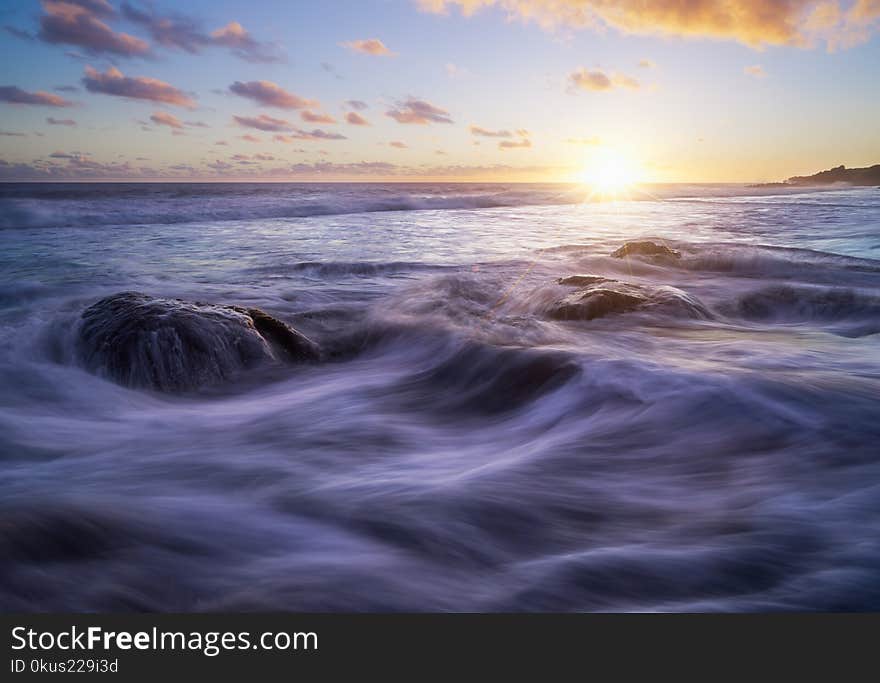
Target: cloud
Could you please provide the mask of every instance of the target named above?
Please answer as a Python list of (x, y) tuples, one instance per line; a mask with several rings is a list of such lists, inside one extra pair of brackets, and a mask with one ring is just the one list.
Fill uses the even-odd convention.
[(591, 70), (581, 66), (569, 75), (568, 80), (570, 88), (574, 90), (597, 91), (607, 91), (618, 88), (640, 89), (640, 82), (628, 75), (617, 73), (610, 75), (599, 69)]
[(26, 137), (25, 133), (0, 130), (0, 136), (5, 137)]
[(287, 120), (276, 118), (261, 114), (256, 117), (233, 116), (234, 121), (240, 126), (252, 128), (268, 132), (284, 132), (292, 129), (292, 124)]
[(110, 67), (104, 74), (91, 67), (86, 67), (85, 76), (82, 81), (88, 92), (101, 93), (114, 96), (158, 102), (194, 109), (196, 105), (193, 99), (182, 91), (161, 80), (147, 77), (127, 77), (115, 67)]
[(254, 160), (265, 161), (273, 161), (276, 159), (273, 155), (265, 153), (258, 153), (253, 156)]
[(274, 139), (283, 142), (288, 142), (293, 139), (308, 140), (339, 140), (348, 139), (343, 134), (329, 132), (320, 129), (304, 130), (293, 126), (290, 122), (283, 119), (278, 119), (264, 115), (256, 117), (250, 117), (232, 116), (238, 125), (269, 132), (287, 133), (282, 136), (275, 135)]
[(392, 141), (388, 143), (389, 146), (400, 149), (404, 149), (409, 148), (407, 144), (401, 141)]
[(598, 146), (602, 144), (601, 138), (597, 136), (590, 137), (567, 138), (565, 143), (577, 145), (594, 146)]
[(246, 134), (239, 137), (241, 140), (252, 143), (261, 143), (261, 138), (250, 134)]
[(517, 129), (515, 132), (519, 139), (520, 140), (507, 140), (507, 139), (499, 141), (498, 146), (499, 150), (514, 149), (522, 149), (531, 148), (532, 144), (530, 140), (528, 139), (530, 134), (528, 130), (524, 129)]
[(765, 78), (767, 74), (764, 68), (760, 65), (752, 65), (744, 68), (744, 74), (757, 78)]
[(309, 110), (306, 110), (301, 112), (300, 116), (305, 122), (316, 123), (333, 124), (337, 123), (336, 119), (330, 115), (318, 112), (318, 114)]
[(640, 59), (637, 65), (641, 68), (651, 69), (656, 67), (656, 63), (649, 59)]
[(210, 33), (205, 31), (201, 22), (189, 16), (177, 13), (161, 15), (151, 9), (147, 10), (125, 2), (121, 6), (123, 16), (130, 21), (144, 26), (156, 43), (167, 48), (177, 49), (193, 54), (197, 54), (207, 47), (227, 47), (236, 56), (249, 62), (273, 62), (284, 61), (284, 57), (277, 46), (255, 40), (239, 22), (232, 22)]
[(212, 32), (211, 37), (214, 44), (226, 46), (232, 50), (233, 54), (246, 61), (254, 63), (267, 63), (284, 61), (284, 57), (277, 46), (255, 40), (241, 24), (233, 21), (223, 27)]
[(154, 113), (150, 116), (150, 120), (155, 124), (169, 127), (173, 129), (181, 130), (184, 128), (184, 124), (176, 117), (171, 114), (166, 112), (159, 111)]
[(34, 36), (29, 32), (11, 25), (4, 25), (3, 29), (8, 33), (13, 36), (20, 39), (28, 41), (34, 40)]
[(194, 19), (181, 15), (160, 16), (153, 11), (146, 11), (123, 1), (121, 5), (122, 14), (127, 20), (144, 26), (157, 44), (170, 48), (177, 48), (190, 53), (198, 53), (201, 47), (210, 43), (210, 38), (202, 32), (198, 24)]
[(22, 104), (55, 107), (71, 107), (73, 103), (57, 95), (43, 91), (29, 92), (22, 89), (16, 86), (0, 86), (0, 101), (15, 104)]
[(511, 131), (505, 130), (499, 130), (495, 131), (486, 129), (479, 126), (472, 125), (469, 130), (472, 135), (484, 137), (501, 138), (508, 138), (512, 137)]
[(569, 82), (571, 87), (583, 90), (592, 90), (599, 91), (612, 89), (613, 85), (610, 78), (603, 72), (599, 70), (594, 71), (590, 71), (582, 67), (569, 75)]
[(43, 0), (42, 5), (44, 12), (40, 17), (40, 27), (37, 37), (46, 43), (75, 45), (84, 49), (91, 54), (110, 54), (124, 57), (143, 56), (150, 52), (150, 46), (146, 41), (128, 34), (114, 32), (102, 19), (114, 16), (115, 12), (112, 6), (102, 0)]
[(345, 118), (346, 122), (352, 125), (365, 126), (371, 125), (364, 117), (359, 114), (355, 112), (348, 112)]
[(649, 2), (642, 0), (415, 0), (424, 11), (444, 14), (451, 7), (458, 7), (466, 16), (486, 7), (499, 7), (512, 17), (525, 21), (535, 21), (546, 28), (582, 28), (600, 31), (611, 28), (625, 34), (659, 35), (732, 40), (757, 48), (767, 45), (785, 45), (809, 47), (823, 41), (831, 48), (865, 42), (877, 29), (880, 16), (877, 0), (799, 0), (656, 0)]
[(53, 117), (49, 117), (45, 119), (48, 125), (55, 125), (72, 127), (77, 125), (76, 121), (72, 119), (57, 119)]
[(373, 56), (396, 56), (396, 54), (387, 48), (381, 40), (373, 38), (371, 39), (365, 39), (357, 40), (341, 43), (340, 45), (356, 52)]
[(409, 124), (426, 125), (432, 123), (444, 123), (449, 124), (453, 123), (449, 112), (425, 101), (409, 97), (405, 102), (398, 102), (396, 106), (385, 114), (402, 124)]
[(368, 108), (368, 104), (366, 102), (359, 100), (348, 100), (345, 104), (350, 108), (357, 111), (362, 111)]
[(189, 127), (206, 128), (211, 127), (207, 123), (200, 121), (185, 121), (185, 125)]
[(215, 146), (228, 146), (228, 142), (224, 140), (219, 140), (214, 143)]
[(641, 86), (640, 82), (636, 79), (625, 74), (618, 73), (613, 76), (613, 83), (618, 87), (633, 89), (639, 89)]
[(291, 137), (295, 139), (314, 140), (339, 140), (348, 139), (344, 135), (337, 133), (330, 132), (319, 129), (313, 129), (310, 131), (299, 129), (295, 129), (294, 133)]
[(79, 88), (75, 86), (67, 85), (59, 85), (52, 89), (58, 92), (63, 92), (72, 93), (79, 92)]
[(228, 88), (232, 93), (248, 98), (264, 106), (268, 106), (282, 109), (293, 110), (319, 106), (318, 101), (303, 98), (282, 88), (271, 81), (256, 81), (244, 82), (236, 81)]

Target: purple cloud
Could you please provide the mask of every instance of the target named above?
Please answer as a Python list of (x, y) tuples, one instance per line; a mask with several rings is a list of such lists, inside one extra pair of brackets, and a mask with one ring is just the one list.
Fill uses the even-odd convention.
[(284, 89), (270, 81), (256, 81), (244, 82), (236, 81), (229, 88), (230, 92), (252, 100), (264, 106), (269, 106), (282, 109), (293, 110), (316, 107), (320, 106), (319, 102), (301, 97)]
[(53, 44), (66, 44), (79, 46), (92, 54), (112, 54), (125, 57), (142, 56), (149, 53), (150, 47), (146, 41), (124, 33), (116, 33), (100, 19), (115, 15), (115, 10), (104, 0), (43, 0), (42, 5), (45, 13), (40, 17), (40, 29), (37, 36), (40, 40)]
[(240, 126), (245, 127), (252, 128), (268, 132), (285, 132), (292, 129), (292, 124), (287, 120), (275, 118), (265, 115), (260, 115), (256, 117), (233, 116), (234, 121)]
[(284, 61), (284, 57), (276, 46), (271, 45), (257, 41), (237, 22), (231, 22), (225, 26), (211, 33), (211, 38), (214, 44), (226, 46), (232, 50), (233, 54), (246, 61), (256, 63), (267, 63)]
[(409, 124), (426, 125), (432, 123), (444, 123), (449, 124), (453, 123), (448, 111), (440, 108), (426, 101), (410, 98), (404, 102), (397, 103), (396, 107), (386, 112), (386, 115), (403, 124)]
[(348, 112), (346, 115), (346, 122), (351, 125), (366, 126), (370, 125), (368, 121), (364, 117), (359, 114), (355, 112)]
[(86, 67), (86, 76), (81, 80), (88, 91), (133, 99), (145, 100), (175, 105), (188, 108), (195, 108), (196, 104), (193, 99), (182, 91), (161, 80), (147, 77), (127, 77), (115, 67), (110, 67), (105, 73), (101, 73), (91, 67)]
[(56, 107), (71, 107), (73, 103), (59, 96), (44, 91), (28, 92), (16, 86), (0, 86), (0, 101), (16, 104), (21, 104)]
[(55, 125), (72, 127), (77, 125), (76, 121), (72, 119), (57, 119), (53, 117), (47, 117), (46, 122), (50, 125)]
[(513, 136), (509, 130), (499, 130), (495, 131), (483, 128), (479, 126), (472, 125), (470, 127), (470, 131), (472, 135), (484, 137), (503, 138), (509, 138)]
[(130, 21), (145, 27), (155, 42), (164, 47), (181, 50), (196, 55), (205, 47), (227, 47), (239, 58), (252, 62), (274, 62), (283, 61), (283, 57), (277, 46), (257, 41), (237, 22), (231, 22), (225, 26), (211, 33), (206, 32), (198, 20), (182, 14), (173, 14), (161, 15), (152, 10), (145, 10), (124, 1), (121, 7), (123, 16)]
[(29, 32), (10, 25), (4, 25), (4, 30), (11, 35), (15, 37), (23, 40), (32, 41), (35, 37)]

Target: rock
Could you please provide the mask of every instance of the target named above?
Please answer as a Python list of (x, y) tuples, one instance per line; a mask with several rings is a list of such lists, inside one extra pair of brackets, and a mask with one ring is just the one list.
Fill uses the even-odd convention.
[(605, 287), (592, 286), (567, 296), (558, 302), (550, 311), (550, 317), (557, 320), (590, 320), (613, 313), (621, 313), (636, 310), (646, 303), (645, 298), (638, 294)]
[(645, 286), (607, 280), (586, 287), (565, 297), (552, 306), (549, 312), (550, 318), (558, 320), (591, 320), (609, 315), (641, 310), (658, 312), (675, 316), (699, 319), (708, 319), (712, 317), (710, 312), (699, 302), (682, 291), (672, 287), (665, 287), (650, 288)]
[(83, 312), (77, 342), (79, 360), (87, 370), (127, 386), (165, 391), (187, 391), (226, 380), (242, 371), (270, 361), (302, 361), (319, 359), (320, 351), (316, 344), (300, 333), (260, 310), (189, 302), (173, 299), (156, 298), (136, 292), (125, 292), (101, 299)]
[(628, 242), (611, 254), (614, 258), (623, 258), (628, 256), (637, 255), (668, 257), (679, 259), (681, 257), (681, 253), (663, 245), (659, 245), (650, 241), (637, 241), (635, 242)]
[(578, 274), (557, 279), (557, 283), (561, 285), (581, 287), (602, 282), (615, 282), (615, 280), (595, 275), (586, 275)]
[(317, 345), (304, 335), (258, 308), (245, 309), (246, 314), (249, 315), (257, 332), (277, 350), (283, 352), (289, 360), (296, 361), (318, 360), (320, 356), (320, 351)]

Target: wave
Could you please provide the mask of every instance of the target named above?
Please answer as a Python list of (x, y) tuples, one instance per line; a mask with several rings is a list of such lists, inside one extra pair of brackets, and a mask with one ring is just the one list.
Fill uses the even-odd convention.
[[(592, 201), (589, 189), (577, 184), (321, 184), (252, 183), (182, 184), (171, 183), (95, 184), (31, 183), (0, 185), (0, 228), (84, 227), (142, 225), (167, 225), (191, 223), (267, 220), (389, 212), (469, 210), (534, 206), (574, 205)], [(745, 195), (767, 193), (740, 185), (677, 185), (651, 185), (633, 192), (626, 201), (651, 201), (675, 200), (724, 201)]]
[(560, 186), (525, 189), (505, 187), (439, 187), (422, 188), (356, 187), (344, 186), (338, 191), (304, 186), (267, 188), (246, 186), (203, 186), (182, 195), (173, 188), (132, 191), (94, 190), (84, 198), (82, 191), (47, 190), (30, 197), (0, 197), (0, 228), (89, 227), (112, 225), (161, 225), (199, 222), (220, 222), (267, 219), (303, 218), (367, 213), (483, 209), (536, 205), (560, 205), (581, 203), (587, 198), (584, 189)]

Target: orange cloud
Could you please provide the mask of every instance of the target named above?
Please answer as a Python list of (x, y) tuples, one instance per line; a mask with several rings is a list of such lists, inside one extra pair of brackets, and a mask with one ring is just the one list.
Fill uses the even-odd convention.
[(210, 37), (213, 44), (224, 46), (232, 50), (233, 54), (246, 61), (254, 63), (267, 63), (284, 61), (283, 54), (280, 54), (276, 47), (255, 40), (250, 34), (240, 23), (233, 21), (225, 26), (212, 32)]
[(400, 149), (404, 149), (408, 148), (408, 145), (403, 142), (399, 141), (392, 141), (388, 143), (389, 146)]
[(367, 126), (371, 124), (367, 121), (364, 117), (359, 114), (355, 112), (348, 112), (346, 115), (346, 122), (352, 125)]
[(758, 78), (765, 78), (767, 74), (763, 67), (760, 65), (752, 65), (744, 68), (744, 74)]
[(396, 56), (396, 54), (387, 48), (381, 40), (374, 38), (370, 39), (365, 39), (357, 40), (341, 43), (341, 45), (350, 49), (353, 51), (373, 56)]
[(707, 38), (737, 41), (756, 48), (766, 45), (787, 45), (809, 47), (823, 41), (831, 48), (864, 42), (877, 31), (880, 9), (877, 0), (788, 0), (646, 0), (416, 0), (423, 10), (436, 13), (446, 13), (450, 7), (458, 7), (466, 16), (486, 7), (499, 7), (510, 16), (526, 21), (536, 21), (546, 28), (563, 27), (603, 30), (609, 27), (627, 34), (669, 35), (693, 38)]
[(518, 141), (505, 140), (498, 143), (499, 149), (503, 149), (530, 148), (532, 145), (531, 141), (527, 139), (522, 139)]
[(606, 91), (621, 87), (631, 89), (639, 89), (641, 86), (638, 80), (624, 74), (618, 73), (610, 75), (599, 69), (590, 71), (584, 67), (580, 67), (569, 75), (569, 83), (571, 88), (576, 90), (597, 91)]
[(183, 123), (176, 117), (169, 113), (160, 111), (152, 114), (150, 118), (154, 124), (167, 126), (171, 128), (180, 130), (184, 128)]
[(300, 113), (303, 121), (314, 123), (318, 123), (333, 124), (337, 123), (335, 118), (328, 114), (320, 113), (316, 113), (309, 110), (306, 110)]

